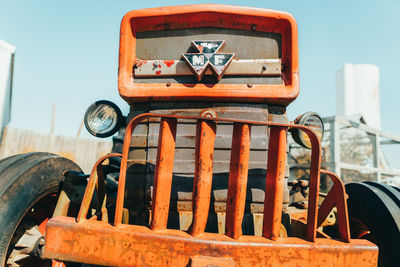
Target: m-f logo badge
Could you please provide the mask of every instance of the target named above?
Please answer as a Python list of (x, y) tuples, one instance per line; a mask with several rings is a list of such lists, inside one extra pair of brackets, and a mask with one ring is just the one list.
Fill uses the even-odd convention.
[(192, 41), (192, 46), (197, 49), (199, 53), (185, 53), (181, 55), (188, 64), (190, 69), (200, 82), (209, 65), (212, 72), (218, 81), (223, 77), (223, 73), (232, 60), (235, 55), (234, 53), (217, 53), (224, 45), (225, 41)]

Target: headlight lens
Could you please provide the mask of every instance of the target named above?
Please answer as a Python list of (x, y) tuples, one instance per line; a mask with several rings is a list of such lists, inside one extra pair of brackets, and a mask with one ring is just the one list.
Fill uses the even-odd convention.
[(97, 137), (108, 137), (112, 135), (118, 131), (123, 121), (122, 114), (119, 108), (113, 103), (109, 101), (105, 100), (101, 100), (94, 103), (87, 109), (84, 120), (85, 126), (88, 131), (93, 135)]
[[(324, 126), (323, 122), (321, 118), (317, 113), (313, 112), (308, 112), (304, 114), (295, 119), (295, 124), (298, 124), (306, 126), (314, 130), (320, 140), (322, 140), (324, 132)], [(293, 138), (295, 142), (302, 146), (306, 148), (311, 148), (311, 142), (308, 136), (304, 131), (294, 128), (291, 132)]]

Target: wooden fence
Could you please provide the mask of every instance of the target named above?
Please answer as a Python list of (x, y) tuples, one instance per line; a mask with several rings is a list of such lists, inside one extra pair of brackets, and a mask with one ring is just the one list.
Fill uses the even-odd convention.
[(89, 173), (94, 164), (101, 156), (105, 155), (111, 151), (112, 145), (112, 141), (102, 141), (93, 139), (81, 138), (77, 138), (66, 136), (55, 135), (38, 133), (31, 130), (21, 129), (5, 126), (3, 130), (3, 134), (0, 147), (0, 159), (17, 154), (37, 151), (40, 152), (49, 152), (54, 153), (69, 159), (77, 163), (85, 173)]

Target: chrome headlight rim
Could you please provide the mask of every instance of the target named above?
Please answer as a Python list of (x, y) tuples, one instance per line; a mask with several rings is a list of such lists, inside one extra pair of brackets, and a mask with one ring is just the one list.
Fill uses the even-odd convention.
[[(320, 121), (321, 133), (320, 137), (317, 132), (317, 137), (318, 137), (321, 142), (322, 140), (324, 135), (324, 131), (325, 129), (324, 123), (321, 117), (318, 113), (310, 111), (303, 114), (297, 117), (294, 122), (296, 124), (305, 126), (310, 128), (314, 130), (315, 132), (314, 128), (307, 125), (307, 121), (314, 117)], [(306, 141), (302, 135), (303, 131), (299, 129), (295, 128), (291, 128), (291, 134), (294, 141), (301, 146), (308, 149), (312, 149), (310, 144), (308, 145)]]
[[(114, 103), (108, 100), (99, 100), (90, 105), (87, 109), (84, 116), (84, 123), (85, 127), (90, 134), (96, 137), (103, 138), (109, 137), (113, 135), (120, 129), (123, 124), (123, 116), (121, 111), (118, 106)], [(115, 121), (108, 131), (104, 132), (98, 132), (94, 130), (91, 126), (89, 121), (92, 114), (95, 110), (104, 105), (109, 107), (107, 108), (110, 108), (114, 111), (116, 116)]]

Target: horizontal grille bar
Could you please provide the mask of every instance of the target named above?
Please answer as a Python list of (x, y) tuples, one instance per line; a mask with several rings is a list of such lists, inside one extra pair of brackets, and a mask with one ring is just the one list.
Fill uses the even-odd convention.
[[(135, 77), (154, 77), (177, 76), (189, 76), (193, 75), (186, 62), (182, 60), (138, 60), (135, 66), (134, 73)], [(226, 69), (224, 73), (225, 75), (268, 76), (281, 76), (281, 59), (254, 59), (236, 60), (234, 59)], [(209, 68), (204, 75), (212, 75), (211, 71)]]

